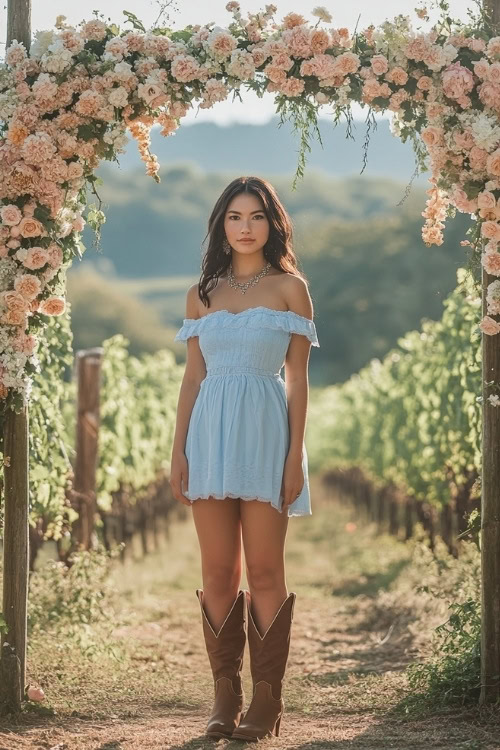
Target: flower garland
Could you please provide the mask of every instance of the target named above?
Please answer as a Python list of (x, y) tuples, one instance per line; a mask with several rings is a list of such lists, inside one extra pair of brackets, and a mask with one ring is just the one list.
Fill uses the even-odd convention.
[[(127, 142), (127, 128), (136, 140), (148, 174), (158, 181), (159, 162), (150, 151), (150, 129), (158, 123), (164, 136), (172, 135), (193, 104), (205, 109), (246, 87), (261, 96), (267, 91), (276, 93), (277, 112), (294, 119), (301, 132), (301, 159), (307, 149), (310, 130), (316, 128), (320, 105), (333, 105), (336, 121), (343, 113), (349, 120), (351, 102), (368, 105), (371, 111), (392, 111), (391, 131), (403, 140), (412, 139), (419, 169), (430, 167), (431, 175), (422, 233), (424, 243), (441, 245), (445, 218), (457, 211), (473, 214), (472, 241), (461, 242), (479, 252), (487, 273), (500, 277), (500, 37), (491, 37), (483, 10), (467, 24), (449, 18), (446, 0), (438, 0), (441, 17), (428, 33), (413, 29), (408, 15), (351, 34), (347, 28), (333, 28), (331, 14), (321, 6), (312, 11), (317, 20), (313, 27), (299, 13), (288, 13), (279, 24), (274, 19), (276, 6), (267, 4), (264, 11), (243, 17), (238, 1), (225, 5), (233, 18), (227, 28), (195, 25), (178, 32), (165, 27), (147, 30), (132, 13), (125, 13), (133, 28), (123, 31), (97, 17), (76, 27), (65, 25), (65, 16), (58, 16), (55, 30), (37, 32), (29, 53), (17, 40), (10, 43), (0, 70), (0, 403), (17, 409), (30, 397), (31, 375), (37, 368), (36, 345), (49, 316), (60, 315), (65, 309), (65, 273), (73, 258), (82, 254), (81, 232), (86, 221), (98, 232), (105, 218), (99, 206), (90, 206), (85, 219), (86, 185), (97, 195), (94, 172), (101, 159), (115, 160)], [(488, 285), (487, 314), (479, 325), (487, 336), (499, 333), (500, 279)], [(429, 20), (426, 8), (415, 9), (419, 19)]]

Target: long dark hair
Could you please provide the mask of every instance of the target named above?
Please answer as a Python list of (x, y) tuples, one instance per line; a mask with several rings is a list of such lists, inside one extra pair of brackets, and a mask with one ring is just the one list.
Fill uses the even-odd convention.
[(264, 256), (274, 268), (305, 278), (297, 266), (297, 260), (292, 247), (292, 223), (273, 186), (264, 179), (253, 176), (243, 176), (235, 179), (226, 187), (216, 202), (208, 221), (208, 231), (203, 241), (203, 247), (208, 239), (208, 245), (202, 261), (202, 272), (198, 286), (199, 297), (206, 306), (210, 307), (208, 292), (215, 288), (219, 278), (230, 267), (231, 255), (224, 252), (222, 243), (225, 236), (224, 221), (228, 206), (234, 197), (241, 193), (249, 193), (255, 195), (261, 202), (270, 226), (269, 237), (263, 249)]

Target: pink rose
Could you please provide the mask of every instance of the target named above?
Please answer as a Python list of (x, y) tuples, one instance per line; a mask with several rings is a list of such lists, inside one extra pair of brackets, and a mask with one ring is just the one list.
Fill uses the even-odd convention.
[(26, 693), (28, 699), (36, 702), (40, 702), (44, 700), (45, 696), (43, 689), (41, 687), (29, 686)]
[(487, 151), (476, 146), (473, 146), (469, 154), (469, 161), (471, 169), (478, 171), (484, 169), (486, 165), (488, 157), (488, 153)]
[(77, 215), (79, 216), (76, 216), (72, 223), (72, 227), (75, 232), (79, 232), (83, 231), (86, 222), (85, 221), (81, 215)]
[(466, 130), (466, 131), (454, 133), (454, 139), (457, 145), (462, 149), (468, 151), (473, 147), (475, 143), (473, 135), (470, 130)]
[(22, 213), (18, 207), (12, 204), (7, 205), (2, 207), (0, 211), (0, 216), (2, 223), (9, 226), (13, 226), (19, 224), (23, 216)]
[(51, 267), (55, 268), (59, 268), (63, 261), (63, 252), (61, 248), (56, 243), (51, 243), (47, 249), (48, 257), (48, 261)]
[(494, 319), (487, 315), (481, 320), (479, 326), (480, 330), (484, 333), (488, 335), (494, 335), (500, 333), (500, 324), (495, 321)]
[(442, 74), (442, 79), (443, 91), (448, 98), (458, 99), (472, 90), (474, 86), (474, 82), (473, 75), (469, 69), (461, 65), (460, 62), (455, 62), (446, 68)]
[(386, 57), (382, 54), (378, 54), (373, 57), (371, 61), (371, 65), (373, 73), (378, 76), (383, 74), (388, 71), (388, 61)]
[(12, 344), (14, 349), (21, 352), (29, 357), (33, 353), (37, 345), (37, 341), (35, 337), (31, 334), (20, 333), (13, 341)]

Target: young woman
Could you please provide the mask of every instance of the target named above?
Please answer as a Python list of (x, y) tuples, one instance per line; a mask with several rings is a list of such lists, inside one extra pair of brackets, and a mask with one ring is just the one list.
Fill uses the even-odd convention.
[[(288, 516), (311, 515), (307, 456), (304, 440), (308, 399), (308, 363), (311, 344), (319, 347), (307, 284), (297, 267), (292, 247), (292, 223), (271, 184), (257, 177), (240, 177), (231, 182), (219, 197), (209, 218), (207, 250), (203, 258), (201, 280), (187, 291), (186, 317), (174, 340), (187, 340), (187, 360), (179, 397), (171, 466), (171, 485), (175, 499), (191, 507), (201, 550), (203, 590), (198, 590), (205, 641), (215, 683), (215, 703), (206, 729), (209, 736), (256, 740), (278, 733), (283, 712), (282, 684), (287, 662), (295, 596), (287, 591), (284, 556)], [(241, 677), (247, 618), (253, 695), (245, 715)], [(244, 549), (249, 592), (241, 591), (241, 543)], [(284, 364), (285, 382), (280, 374)]]

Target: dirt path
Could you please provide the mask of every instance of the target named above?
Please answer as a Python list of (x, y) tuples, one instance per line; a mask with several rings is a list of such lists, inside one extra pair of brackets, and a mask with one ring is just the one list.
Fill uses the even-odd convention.
[[(280, 737), (262, 741), (259, 746), (303, 750), (416, 748), (479, 749), (500, 748), (499, 717), (472, 709), (458, 709), (413, 719), (395, 710), (409, 690), (404, 671), (407, 665), (419, 657), (425, 637), (412, 620), (411, 608), (401, 605), (401, 599), (388, 593), (409, 562), (406, 547), (386, 538), (374, 540), (373, 535), (345, 525), (349, 519), (344, 510), (321, 499), (320, 487), (314, 487), (315, 513), (311, 519), (291, 519), (288, 544), (289, 589), (298, 592), (291, 650), (284, 695), (286, 707)], [(30, 675), (42, 684), (55, 715), (26, 714), (18, 724), (0, 724), (0, 750), (158, 750), (186, 750), (215, 747), (240, 748), (246, 743), (205, 738), (204, 729), (212, 695), (212, 683), (201, 633), (199, 606), (194, 592), (200, 581), (198, 552), (191, 520), (174, 528), (166, 550), (143, 562), (118, 570), (114, 584), (119, 592), (122, 622), (114, 631), (114, 640), (124, 650), (121, 663), (105, 657), (80, 661), (73, 652), (57, 656), (58, 644), (47, 639), (44, 650), (30, 655)], [(251, 695), (247, 655), (244, 672), (246, 692)]]

